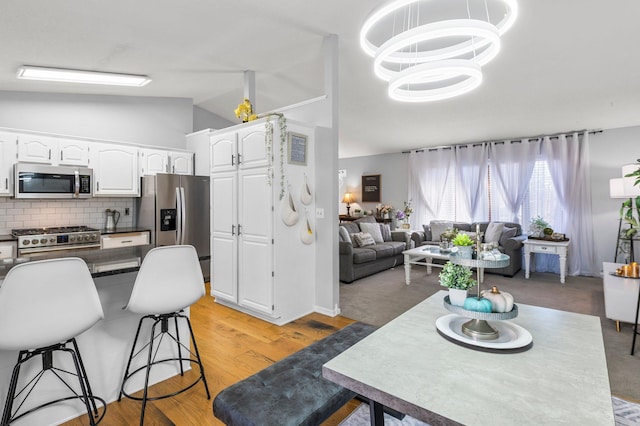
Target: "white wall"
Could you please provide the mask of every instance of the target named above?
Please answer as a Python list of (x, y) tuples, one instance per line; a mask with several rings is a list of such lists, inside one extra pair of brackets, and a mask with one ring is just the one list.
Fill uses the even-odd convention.
[(206, 129), (212, 129), (217, 130), (232, 126), (238, 124), (225, 119), (217, 115), (203, 109), (197, 106), (193, 106), (193, 132), (197, 132)]
[(4, 127), (74, 136), (184, 149), (185, 143), (185, 135), (192, 132), (193, 120), (193, 109), (192, 100), (187, 98), (164, 98), (66, 94), (0, 91), (0, 127)]
[[(612, 262), (614, 258), (621, 200), (609, 198), (609, 179), (621, 177), (621, 165), (635, 163), (640, 157), (640, 150), (638, 143), (640, 139), (640, 126), (605, 130), (603, 132), (590, 135), (590, 169), (591, 175), (593, 227), (597, 263), (601, 270), (603, 261)], [(357, 200), (361, 200), (361, 175), (366, 174), (381, 174), (381, 202), (391, 204), (395, 207), (401, 207), (408, 195), (408, 154), (393, 154), (340, 159), (338, 167), (347, 171), (347, 176), (340, 187), (340, 197), (347, 189), (353, 192)], [(636, 261), (640, 255), (640, 244), (636, 244)], [(340, 213), (346, 213), (345, 204), (340, 203)], [(365, 203), (365, 209), (372, 205), (375, 210), (375, 203)], [(572, 240), (572, 244), (579, 244), (577, 240)]]
[(351, 192), (356, 200), (356, 205), (352, 204), (350, 211), (352, 215), (355, 208), (375, 211), (377, 203), (371, 202), (362, 203), (362, 189), (361, 180), (363, 175), (381, 175), (381, 192), (380, 204), (389, 204), (398, 209), (402, 209), (408, 200), (408, 154), (398, 153), (394, 154), (347, 158), (339, 161), (339, 170), (346, 170), (346, 175), (339, 184), (339, 190), (340, 214), (346, 214), (346, 204), (341, 202), (344, 192)]

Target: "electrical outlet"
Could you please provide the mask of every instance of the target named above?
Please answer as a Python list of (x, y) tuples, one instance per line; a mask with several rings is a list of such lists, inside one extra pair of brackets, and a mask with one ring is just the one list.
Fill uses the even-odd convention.
[(323, 219), (325, 217), (324, 208), (316, 208), (316, 218), (321, 219)]
[(130, 210), (129, 208), (125, 208), (124, 211), (125, 216), (128, 216), (130, 214)]
[(347, 176), (347, 170), (345, 169), (341, 169), (343, 170), (339, 170), (338, 176), (341, 178), (343, 178)]

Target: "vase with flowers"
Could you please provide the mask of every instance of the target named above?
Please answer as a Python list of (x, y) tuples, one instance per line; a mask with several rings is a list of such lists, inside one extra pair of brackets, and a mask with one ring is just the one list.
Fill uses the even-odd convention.
[(390, 205), (383, 205), (380, 209), (380, 214), (381, 218), (385, 219), (389, 219), (390, 217), (391, 212), (393, 209), (394, 208)]
[(409, 222), (409, 219), (411, 215), (413, 212), (413, 210), (411, 206), (411, 200), (408, 201), (410, 202), (404, 202), (404, 207), (403, 212), (405, 217), (404, 221)]

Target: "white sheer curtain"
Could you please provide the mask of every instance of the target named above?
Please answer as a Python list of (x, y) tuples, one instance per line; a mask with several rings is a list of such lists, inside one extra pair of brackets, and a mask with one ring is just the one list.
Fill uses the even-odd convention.
[[(544, 137), (541, 146), (541, 157), (546, 161), (559, 202), (562, 206), (550, 221), (553, 228), (565, 234), (571, 238), (570, 253), (568, 257), (568, 275), (581, 275), (598, 276), (600, 268), (596, 266), (596, 257), (593, 234), (593, 227), (591, 203), (589, 145), (588, 132), (569, 135), (560, 135), (556, 138)], [(536, 260), (536, 270), (550, 270), (549, 265), (539, 265)], [(546, 256), (555, 260), (558, 256)], [(554, 265), (553, 269), (560, 269)]]
[(518, 217), (525, 196), (528, 190), (531, 177), (540, 149), (540, 140), (523, 139), (518, 141), (490, 142), (489, 147), (489, 153), (492, 169), (492, 177), (495, 182), (494, 190), (496, 195), (500, 196), (508, 210), (507, 212), (499, 212), (496, 218), (499, 207), (498, 203), (492, 203), (492, 219), (521, 223), (522, 219)]
[(486, 143), (481, 144), (467, 145), (460, 145), (455, 147), (455, 157), (458, 182), (457, 191), (460, 207), (464, 206), (464, 210), (457, 208), (456, 220), (472, 222), (486, 220), (488, 216), (487, 205), (487, 183), (488, 147)]
[(409, 159), (409, 199), (412, 200), (413, 214), (410, 218), (412, 228), (417, 229), (434, 218), (438, 218), (445, 196), (445, 190), (451, 175), (452, 167), (454, 163), (454, 150), (450, 148), (443, 148), (417, 152), (411, 151)]

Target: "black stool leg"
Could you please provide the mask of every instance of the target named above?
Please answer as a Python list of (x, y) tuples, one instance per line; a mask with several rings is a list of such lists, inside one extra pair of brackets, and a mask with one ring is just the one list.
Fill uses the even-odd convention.
[(149, 350), (147, 364), (146, 368), (144, 388), (143, 395), (141, 411), (140, 426), (143, 426), (144, 422), (144, 417), (146, 406), (148, 394), (148, 387), (150, 372), (152, 364), (153, 348), (155, 329), (157, 325), (161, 320), (156, 320), (153, 325), (151, 329), (151, 335), (148, 350)]
[[(94, 413), (94, 417), (98, 417), (98, 411), (94, 396), (92, 391), (86, 370), (75, 338), (74, 337), (71, 341), (73, 345), (78, 361), (79, 366), (82, 373), (82, 376), (84, 380), (89, 398), (91, 402), (92, 408)], [(106, 405), (105, 408), (106, 411)]]
[(22, 357), (25, 351), (21, 351), (18, 357), (18, 361), (14, 367), (10, 384), (8, 391), (3, 414), (1, 425), (4, 426), (9, 425), (11, 418), (13, 406), (13, 402), (17, 385), (20, 368), (22, 361)]
[[(78, 360), (78, 353), (72, 349), (66, 348), (62, 349), (70, 354), (74, 363), (79, 382), (80, 387), (82, 394), (82, 399), (85, 405), (90, 424), (91, 426), (95, 426), (95, 421), (92, 412), (91, 405), (93, 405), (95, 410), (95, 402), (92, 397), (90, 397), (87, 391), (87, 385), (85, 377), (81, 370), (80, 364)], [(75, 343), (75, 339), (73, 339), (76, 347)]]
[(130, 354), (125, 371), (120, 391), (118, 398), (118, 401), (121, 401), (122, 396), (124, 392), (124, 386), (128, 377), (131, 363), (134, 356), (135, 351), (137, 343), (143, 322), (144, 319), (149, 317), (145, 316), (140, 319), (135, 336)]
[(635, 319), (633, 330), (634, 335), (632, 341), (631, 355), (633, 356), (634, 354), (635, 349), (636, 339), (638, 332), (638, 321), (640, 310), (640, 285), (639, 287), (638, 299), (637, 303)]
[(182, 353), (181, 348), (179, 331), (178, 322), (178, 315), (173, 315), (176, 332), (177, 345), (180, 370), (181, 376), (184, 376), (184, 370), (182, 362)]
[(206, 392), (207, 396), (207, 399), (210, 399), (210, 394), (205, 374), (204, 367), (201, 360), (194, 335), (189, 317), (181, 316), (186, 319), (189, 328), (190, 334), (191, 339), (194, 347), (194, 350), (201, 373), (201, 375)]

